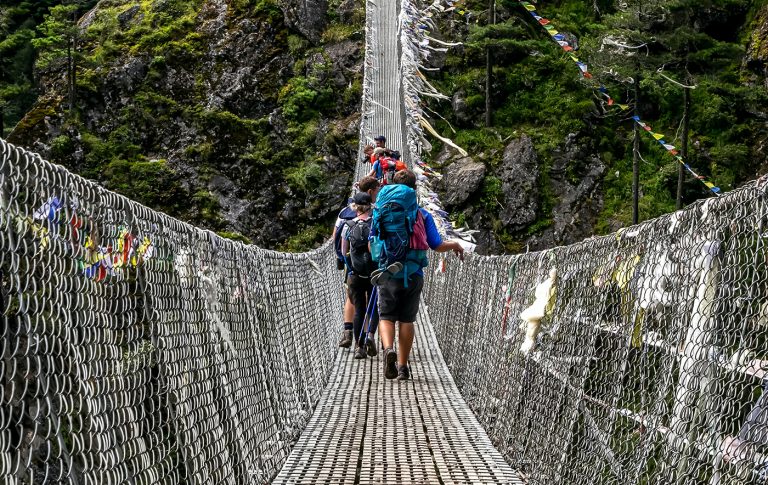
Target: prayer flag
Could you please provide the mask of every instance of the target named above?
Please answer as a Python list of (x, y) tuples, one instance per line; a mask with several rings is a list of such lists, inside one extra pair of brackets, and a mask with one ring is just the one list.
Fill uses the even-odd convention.
[(653, 133), (652, 136), (657, 140), (662, 140), (664, 137), (664, 135), (659, 133)]

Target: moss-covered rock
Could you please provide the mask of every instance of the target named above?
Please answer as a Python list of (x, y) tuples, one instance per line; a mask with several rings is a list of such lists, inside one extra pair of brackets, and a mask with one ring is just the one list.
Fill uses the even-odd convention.
[[(190, 222), (226, 234), (238, 234), (261, 246), (276, 247), (288, 239), (314, 243), (317, 238), (302, 237), (304, 220), (331, 222), (348, 192), (351, 162), (355, 157), (360, 88), (362, 79), (362, 37), (352, 35), (363, 26), (341, 22), (340, 5), (317, 12), (312, 33), (285, 23), (277, 0), (103, 0), (82, 22), (76, 110), (68, 112), (62, 104), (66, 94), (61, 69), (39, 74), (45, 94), (12, 133), (12, 142), (40, 151), (44, 156), (129, 197)], [(360, 0), (350, 12), (360, 12), (364, 7)], [(341, 100), (332, 92), (341, 88)]]

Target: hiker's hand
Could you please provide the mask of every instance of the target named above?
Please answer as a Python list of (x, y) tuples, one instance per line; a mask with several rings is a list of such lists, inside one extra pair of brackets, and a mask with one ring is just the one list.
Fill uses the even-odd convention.
[(454, 245), (453, 252), (458, 256), (461, 261), (464, 261), (464, 249), (458, 242), (454, 242)]

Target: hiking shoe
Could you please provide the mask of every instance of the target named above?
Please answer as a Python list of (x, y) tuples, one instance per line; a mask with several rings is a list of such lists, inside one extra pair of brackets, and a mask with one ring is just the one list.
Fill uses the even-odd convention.
[(371, 357), (375, 356), (379, 353), (378, 352), (376, 348), (375, 339), (371, 334), (368, 334), (367, 341), (366, 339), (365, 345), (365, 349), (367, 353), (367, 355)]
[(343, 348), (347, 348), (351, 347), (353, 340), (353, 331), (351, 330), (343, 330), (342, 337), (340, 341), (339, 342), (339, 347)]
[(373, 271), (371, 274), (370, 280), (372, 285), (378, 285), (386, 283), (390, 279), (393, 274), (400, 272), (403, 268), (403, 264), (400, 262), (394, 262), (385, 269), (384, 270), (380, 269)]
[(402, 365), (400, 366), (399, 366), (397, 379), (400, 381), (409, 380), (411, 376), (410, 375), (410, 369), (408, 365)]
[(353, 359), (365, 359), (366, 357), (366, 349), (363, 347), (357, 346), (354, 355)]
[(398, 376), (397, 363), (397, 354), (392, 348), (388, 348), (384, 350), (384, 374), (385, 378), (389, 379), (393, 379)]
[(370, 276), (370, 281), (373, 286), (375, 286), (379, 284), (379, 280), (382, 274), (385, 270), (381, 269), (377, 269), (372, 272)]

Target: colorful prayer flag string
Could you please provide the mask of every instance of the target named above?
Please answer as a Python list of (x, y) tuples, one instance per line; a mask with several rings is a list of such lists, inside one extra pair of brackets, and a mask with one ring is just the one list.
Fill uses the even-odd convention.
[(591, 79), (592, 75), (588, 70), (587, 64), (583, 62), (573, 53), (574, 49), (566, 39), (564, 35), (557, 31), (549, 19), (547, 19), (539, 15), (536, 11), (536, 6), (529, 2), (525, 1), (520, 1), (520, 3), (537, 22), (563, 50), (569, 54), (569, 58), (579, 67), (580, 72), (584, 78)]
[[(538, 15), (535, 5), (527, 1), (521, 1), (519, 2), (537, 22), (563, 50), (567, 53), (569, 58), (576, 64), (582, 77), (589, 79), (594, 78), (588, 70), (587, 64), (581, 61), (573, 52), (573, 48), (566, 40), (564, 35), (558, 32), (552, 24), (550, 20)], [(680, 156), (676, 147), (664, 141), (664, 135), (653, 132), (650, 127), (637, 116), (631, 117), (644, 131), (649, 132), (656, 141), (675, 158), (678, 163), (682, 164), (685, 169), (704, 184), (711, 192), (718, 196), (720, 195), (721, 189), (710, 182), (703, 176), (696, 173), (691, 166), (686, 163), (682, 156)], [(607, 89), (601, 83), (598, 90), (606, 100), (607, 106), (617, 106), (623, 111), (629, 110), (629, 105), (616, 103), (613, 98), (609, 95)]]
[(691, 168), (679, 154), (675, 146), (666, 142), (663, 134), (653, 132), (651, 127), (637, 116), (633, 116), (632, 118), (634, 122), (638, 124), (643, 130), (647, 132), (685, 168), (690, 173), (697, 179), (701, 181), (711, 192), (718, 196), (720, 195), (721, 189), (710, 182), (703, 176), (698, 174)]

